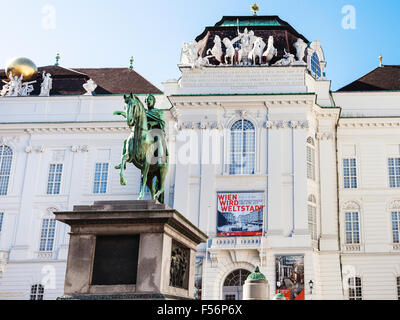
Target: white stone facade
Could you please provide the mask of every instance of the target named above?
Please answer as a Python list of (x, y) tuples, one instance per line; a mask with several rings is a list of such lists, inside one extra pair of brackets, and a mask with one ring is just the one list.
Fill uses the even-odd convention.
[[(194, 224), (209, 235), (209, 242), (199, 247), (199, 256), (203, 257), (202, 299), (224, 299), (224, 279), (237, 268), (252, 271), (258, 265), (270, 283), (270, 297), (275, 294), (275, 255), (304, 255), (305, 299), (348, 299), (348, 277), (361, 277), (362, 299), (398, 299), (397, 279), (400, 275), (400, 245), (393, 242), (391, 212), (400, 209), (400, 189), (389, 185), (388, 158), (400, 158), (400, 94), (395, 92), (369, 93), (330, 93), (330, 80), (312, 78), (305, 66), (261, 67), (206, 67), (202, 69), (182, 68), (182, 79), (165, 83), (165, 96), (158, 95), (156, 107), (165, 109), (171, 163), (166, 186), (166, 202), (186, 216)], [(29, 299), (32, 284), (44, 283), (44, 299), (53, 299), (62, 295), (68, 246), (68, 228), (57, 221), (52, 251), (40, 250), (41, 224), (43, 219), (51, 217), (54, 210), (71, 210), (75, 204), (89, 204), (97, 200), (124, 200), (138, 198), (140, 180), (139, 171), (129, 164), (127, 168), (127, 187), (120, 186), (118, 171), (112, 168), (119, 163), (123, 142), (129, 132), (125, 123), (111, 114), (124, 103), (122, 96), (0, 97), (0, 144), (11, 148), (13, 155), (7, 194), (0, 196), (0, 212), (4, 213), (0, 235), (0, 299)], [(264, 191), (265, 199), (263, 234), (259, 236), (216, 237), (216, 204), (218, 191)], [(229, 172), (231, 135), (230, 130), (236, 120), (249, 120), (255, 127), (255, 151), (254, 174), (234, 175)], [(106, 194), (93, 194), (95, 163), (109, 163)], [(345, 212), (358, 212), (360, 243), (346, 243)], [(63, 163), (60, 194), (47, 194), (50, 164)], [(356, 188), (344, 188), (343, 159), (356, 159)], [(315, 199), (316, 217), (315, 239), (309, 229), (309, 199)], [(313, 178), (308, 178), (307, 147), (314, 153)], [(310, 279), (314, 282), (312, 295), (308, 286)]]

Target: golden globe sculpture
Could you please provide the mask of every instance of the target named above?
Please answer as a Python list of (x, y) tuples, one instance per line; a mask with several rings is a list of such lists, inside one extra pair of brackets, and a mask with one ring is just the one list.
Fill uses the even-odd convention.
[(21, 74), (23, 74), (23, 81), (28, 81), (32, 79), (36, 76), (38, 71), (37, 67), (33, 61), (27, 58), (23, 57), (19, 57), (17, 58), (11, 59), (7, 64), (5, 71), (8, 78), (10, 74), (11, 71), (12, 75), (12, 76), (16, 76), (20, 77)]

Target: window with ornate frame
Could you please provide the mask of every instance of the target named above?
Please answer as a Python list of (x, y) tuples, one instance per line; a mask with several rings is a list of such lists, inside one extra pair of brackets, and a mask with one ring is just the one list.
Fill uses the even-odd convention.
[(9, 146), (5, 145), (0, 145), (0, 195), (7, 195), (10, 177), (11, 171), (13, 152), (11, 148)]
[(343, 160), (343, 172), (344, 184), (344, 188), (348, 189), (349, 188), (357, 188), (357, 178), (356, 159), (354, 158), (346, 158), (344, 159)]
[(389, 187), (392, 188), (399, 188), (400, 186), (400, 158), (396, 157), (397, 158), (390, 157), (392, 158), (388, 158), (388, 165), (389, 183)]
[(108, 171), (109, 167), (109, 163), (96, 163), (95, 165), (95, 169), (93, 187), (93, 193), (96, 194), (103, 194), (107, 192)]
[(308, 198), (308, 223), (309, 231), (311, 235), (311, 239), (315, 241), (318, 240), (317, 227), (317, 212), (316, 199), (314, 195), (310, 195)]
[(314, 139), (310, 137), (308, 137), (307, 140), (307, 178), (313, 180), (315, 180), (315, 146)]
[(43, 300), (44, 294), (44, 286), (41, 284), (35, 284), (31, 286), (30, 299), (31, 300)]
[(246, 174), (255, 174), (255, 128), (252, 122), (246, 119), (242, 119), (237, 121), (232, 125), (231, 129), (230, 158), (229, 174), (235, 175)]
[(359, 244), (360, 242), (360, 229), (359, 216), (359, 212), (357, 211), (346, 211), (345, 214), (345, 238), (346, 244)]
[(362, 281), (360, 277), (352, 277), (348, 279), (348, 283), (349, 287), (348, 292), (349, 296), (349, 300), (362, 300)]
[(393, 243), (400, 243), (400, 211), (396, 210), (397, 211), (391, 211), (392, 230), (392, 237)]
[(47, 189), (47, 194), (60, 194), (61, 184), (63, 165), (64, 164), (58, 163), (52, 163), (54, 164), (50, 164), (49, 171)]
[(41, 231), (40, 238), (39, 251), (53, 251), (55, 237), (56, 221), (54, 218), (44, 218), (43, 220), (42, 218)]

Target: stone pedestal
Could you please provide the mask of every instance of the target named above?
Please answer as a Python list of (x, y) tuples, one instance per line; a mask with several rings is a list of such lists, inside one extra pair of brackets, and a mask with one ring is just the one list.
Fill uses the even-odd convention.
[(74, 206), (73, 212), (55, 212), (56, 219), (71, 226), (69, 249), (65, 282), (64, 294), (75, 299), (193, 299), (196, 248), (198, 244), (207, 240), (207, 236), (192, 224), (177, 211), (151, 200), (141, 201), (98, 201), (90, 206)]

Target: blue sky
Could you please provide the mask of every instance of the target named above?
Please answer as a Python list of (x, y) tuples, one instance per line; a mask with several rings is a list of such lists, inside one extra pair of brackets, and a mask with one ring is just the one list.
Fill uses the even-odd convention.
[[(167, 79), (179, 77), (178, 65), (182, 43), (192, 40), (203, 31), (206, 26), (213, 25), (224, 15), (251, 15), (250, 6), (254, 1), (240, 0), (155, 0), (151, 1), (135, 0), (117, 0), (113, 1), (93, 0), (6, 0), (0, 0), (2, 23), (0, 54), (0, 68), (4, 68), (6, 61), (14, 56), (25, 56), (30, 58), (39, 66), (54, 64), (57, 51), (61, 54), (61, 65), (67, 67), (128, 67), (130, 55), (135, 57), (134, 69), (159, 87)], [(259, 0), (259, 15), (277, 15), (290, 24), (300, 33), (310, 40), (320, 40), (326, 56), (327, 63), (326, 76), (332, 80), (332, 89), (336, 90), (378, 66), (378, 55), (383, 54), (384, 64), (400, 64), (400, 40), (399, 36), (400, 0), (287, 0), (281, 1)], [(346, 5), (353, 5), (356, 11), (356, 29), (342, 29), (342, 8)], [(55, 19), (49, 18), (50, 11), (45, 11), (48, 5), (55, 9)]]

